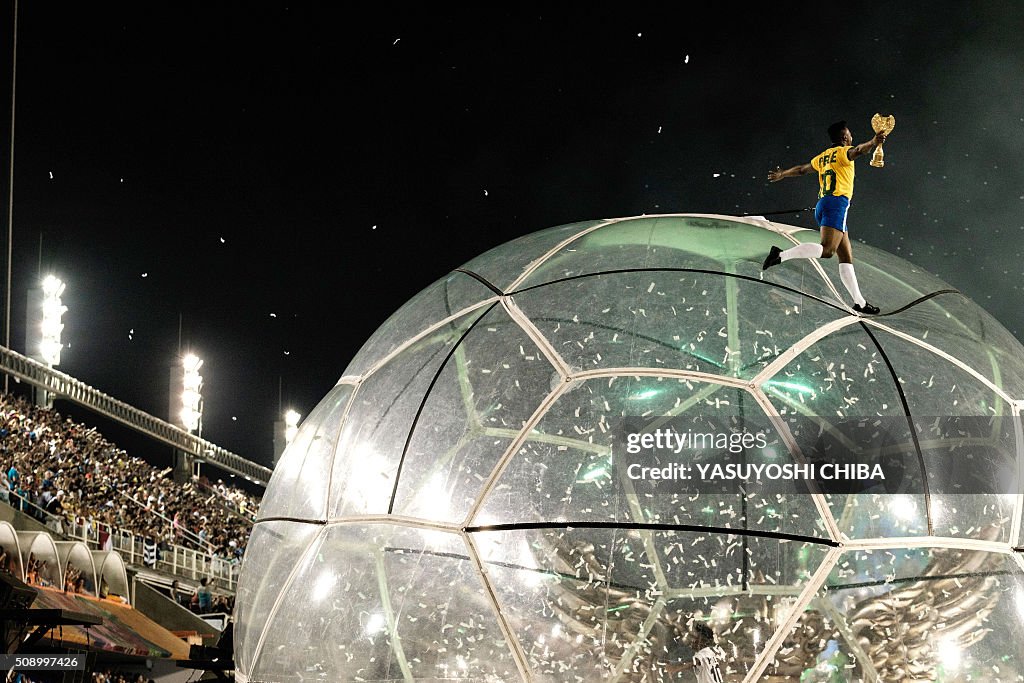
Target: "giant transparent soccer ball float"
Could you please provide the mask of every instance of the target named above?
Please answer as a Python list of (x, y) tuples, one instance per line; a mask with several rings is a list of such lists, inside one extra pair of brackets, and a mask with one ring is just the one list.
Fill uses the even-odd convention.
[[(996, 320), (948, 284), (895, 255), (857, 242), (854, 250), (861, 288), (884, 315), (861, 318), (852, 311), (835, 260), (792, 260), (762, 273), (760, 264), (770, 247), (818, 240), (818, 232), (762, 219), (709, 215), (662, 215), (584, 222), (542, 230), (496, 247), (422, 290), (383, 324), (304, 423), (272, 475), (242, 564), (236, 603), (235, 658), (238, 681), (669, 681), (693, 655), (692, 624), (702, 620), (716, 632), (726, 681), (1024, 681), (1024, 567), (1020, 488), (1024, 347)], [(839, 493), (794, 480), (751, 479), (731, 492), (644, 484), (623, 476), (624, 419), (662, 419), (707, 430), (755, 429), (769, 444), (740, 454), (747, 463), (799, 462), (841, 424), (881, 425), (876, 455), (906, 464), (905, 481)], [(690, 452), (695, 460), (723, 454)]]

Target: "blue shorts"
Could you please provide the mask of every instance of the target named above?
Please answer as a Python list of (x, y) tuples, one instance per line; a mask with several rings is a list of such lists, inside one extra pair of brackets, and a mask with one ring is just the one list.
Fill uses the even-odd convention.
[(830, 227), (839, 230), (843, 232), (847, 232), (847, 228), (846, 219), (850, 203), (850, 199), (844, 196), (836, 196), (828, 195), (819, 199), (815, 208), (815, 218), (818, 225)]

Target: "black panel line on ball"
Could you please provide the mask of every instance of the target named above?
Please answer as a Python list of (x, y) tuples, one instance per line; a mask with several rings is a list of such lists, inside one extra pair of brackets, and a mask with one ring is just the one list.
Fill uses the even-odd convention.
[(257, 519), (253, 526), (267, 522), (292, 522), (304, 524), (323, 526), (328, 524), (328, 520), (319, 519), (311, 520), (311, 519), (281, 516), (271, 516), (268, 517)]
[[(421, 371), (431, 363), (434, 359), (444, 348), (441, 347), (427, 357), (415, 372), (410, 373), (409, 377), (400, 391), (396, 394), (396, 398), (390, 402), (382, 412), (374, 429), (370, 435), (376, 434), (376, 429), (381, 426), (393, 407), (397, 404), (397, 398), (401, 396), (406, 392), (416, 379)], [(448, 323), (455, 329), (455, 320)]]
[(676, 272), (710, 274), (741, 279), (785, 290), (816, 301), (845, 313), (850, 312), (842, 306), (803, 291), (784, 285), (741, 274), (706, 269), (688, 268), (630, 268), (609, 270), (592, 273), (587, 273), (561, 278), (519, 289), (509, 294), (512, 296), (543, 287), (579, 279), (607, 275), (629, 273), (656, 272)]
[[(618, 269), (582, 274), (560, 278), (519, 289), (509, 294), (511, 296), (547, 286), (584, 278), (615, 274), (647, 272), (685, 272), (717, 275), (745, 280), (787, 291), (813, 300), (830, 307), (848, 314), (849, 310), (842, 306), (812, 294), (781, 284), (746, 275), (706, 269), (686, 268), (666, 268), (634, 268)], [(962, 294), (959, 290), (946, 288), (924, 295), (896, 310), (875, 317), (879, 317), (898, 314), (936, 296), (949, 293)]]
[(395, 481), (389, 503), (388, 514), (392, 514), (402, 470), (411, 441), (420, 417), (433, 388), (447, 364), (466, 337), (485, 316), (497, 305), (497, 301), (492, 304), (478, 317), (467, 328), (449, 351), (443, 362), (439, 366), (425, 392), (411, 424), (395, 476)]
[(862, 328), (872, 341), (882, 357), (890, 372), (905, 413), (917, 456), (921, 472), (928, 535), (933, 535), (934, 531), (931, 510), (930, 491), (926, 466), (909, 405), (894, 367), (884, 349), (867, 324), (860, 322)]
[(878, 315), (871, 316), (877, 318), (895, 315), (903, 312), (923, 302), (935, 297), (946, 294), (963, 294), (959, 290), (953, 289), (942, 289), (923, 296), (913, 301), (898, 309)]
[[(751, 217), (775, 215), (798, 213), (801, 213), (807, 211), (814, 211), (815, 207), (808, 207), (808, 208), (784, 210), (779, 210), (767, 212), (745, 212), (740, 216), (745, 217)], [(713, 211), (708, 213), (714, 213)]]
[[(529, 572), (557, 578), (589, 584), (593, 583), (592, 579), (580, 577), (556, 570), (537, 567), (528, 567), (521, 564), (481, 559), (481, 562), (488, 565), (512, 570)], [(472, 561), (468, 555), (452, 552), (437, 551), (421, 548), (411, 548), (387, 546), (382, 549), (386, 553), (404, 554)], [(617, 582), (608, 580), (602, 582), (603, 585), (622, 590), (643, 592), (648, 590), (648, 586), (636, 586)]]
[(748, 536), (810, 543), (832, 547), (840, 547), (840, 543), (831, 539), (806, 536), (788, 533), (723, 527), (661, 523), (615, 522), (584, 521), (580, 522), (529, 522), (496, 524), (467, 527), (463, 530), (469, 533), (518, 530), (594, 529), (610, 529), (676, 531), (698, 533), (711, 533), (740, 536)]
[(850, 590), (867, 587), (885, 586), (923, 581), (954, 580), (969, 578), (982, 578), (998, 576), (1016, 576), (1016, 573), (1006, 570), (994, 570), (981, 572), (965, 572), (954, 574), (926, 575), (897, 578), (887, 578), (856, 583), (831, 585), (827, 584), (823, 587), (830, 591)]
[[(878, 315), (870, 316), (870, 318), (878, 318), (895, 315), (906, 311), (932, 298), (947, 294), (955, 294), (963, 296), (963, 293), (955, 289), (943, 289), (924, 295), (900, 308), (890, 312)], [(763, 362), (764, 359), (756, 359), (740, 367), (744, 370)]]
[(461, 268), (457, 268), (452, 272), (459, 272), (468, 275), (481, 283), (488, 288), (498, 296), (504, 296), (503, 292), (488, 280), (479, 274), (469, 270)]

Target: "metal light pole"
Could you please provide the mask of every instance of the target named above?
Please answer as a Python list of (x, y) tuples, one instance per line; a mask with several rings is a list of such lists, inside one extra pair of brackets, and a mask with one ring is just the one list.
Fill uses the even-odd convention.
[[(11, 114), (10, 119), (9, 187), (9, 194), (7, 222), (6, 259), (6, 284), (4, 298), (4, 346), (10, 349), (10, 324), (12, 273), (13, 207), (14, 161), (16, 75), (18, 1), (14, 0), (14, 9), (12, 48)], [(9, 388), (9, 376), (4, 374), (4, 392), (7, 393)]]

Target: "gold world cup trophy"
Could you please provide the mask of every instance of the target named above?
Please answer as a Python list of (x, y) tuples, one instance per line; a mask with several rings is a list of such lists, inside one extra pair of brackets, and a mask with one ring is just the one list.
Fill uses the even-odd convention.
[[(884, 117), (877, 113), (871, 119), (872, 127), (876, 134), (883, 131), (887, 136), (891, 133), (895, 126), (895, 118), (891, 115)], [(874, 167), (884, 167), (884, 160), (883, 145), (879, 144), (875, 149), (871, 160), (870, 165)]]

